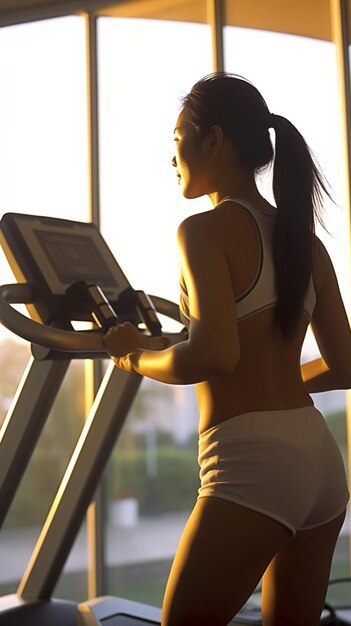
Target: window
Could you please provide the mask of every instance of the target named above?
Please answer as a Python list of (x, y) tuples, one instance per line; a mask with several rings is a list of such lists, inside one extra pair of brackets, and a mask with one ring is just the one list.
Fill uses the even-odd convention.
[[(338, 111), (338, 93), (335, 50), (333, 43), (296, 36), (225, 26), (224, 37), (226, 70), (242, 75), (258, 87), (272, 112), (286, 117), (299, 129), (314, 153), (331, 187), (336, 204), (326, 202), (325, 221), (328, 232), (319, 227), (317, 232), (331, 255), (338, 277), (345, 304), (349, 303), (349, 276), (347, 222), (346, 210), (343, 206), (343, 190), (345, 186), (343, 171), (342, 133)], [(314, 395), (315, 405), (322, 411), (343, 453), (345, 465), (347, 464), (347, 448), (345, 394), (342, 390)], [(340, 536), (333, 563), (332, 578), (348, 575), (349, 564), (348, 539), (348, 527), (346, 523)], [(318, 356), (312, 334), (307, 336), (303, 356), (305, 360)], [(271, 192), (268, 177), (260, 181), (264, 195), (270, 196)]]
[[(189, 203), (180, 194), (171, 160), (174, 152), (173, 130), (179, 107), (179, 98), (197, 79), (211, 71), (211, 44), (205, 0), (152, 2), (141, 1), (99, 8), (98, 31), (101, 220), (102, 232), (133, 287), (177, 302), (178, 296), (177, 226), (187, 215), (210, 208), (206, 197)], [(65, 217), (80, 220), (88, 220), (87, 140), (84, 19), (73, 16), (0, 29), (0, 74), (2, 89), (0, 124), (1, 210)], [(144, 380), (111, 458), (107, 474), (108, 507), (106, 511), (107, 553), (109, 569), (108, 593), (160, 605), (169, 567), (197, 488), (197, 409), (192, 388), (167, 386)], [(331, 234), (319, 231), (334, 261), (345, 301), (349, 302), (348, 240), (342, 196), (341, 137), (337, 107), (336, 60), (332, 43), (226, 25), (224, 32), (226, 69), (246, 76), (261, 90), (273, 112), (285, 115), (300, 129), (315, 152), (334, 190), (337, 205), (327, 205), (326, 224)], [(81, 428), (84, 412), (82, 363), (75, 360), (59, 394), (0, 535), (0, 553), (8, 566), (0, 570), (0, 593), (14, 592)], [(0, 425), (29, 357), (28, 345), (0, 328), (2, 378), (0, 389)], [(77, 600), (86, 598), (86, 541), (84, 524), (54, 594)], [(334, 392), (316, 398), (347, 460), (344, 393)], [(346, 527), (340, 538), (333, 565), (333, 577), (348, 573), (348, 538)], [(0, 264), (3, 282), (13, 282), (13, 276), (0, 250)], [(326, 0), (319, 7), (325, 36), (330, 4)], [(247, 3), (226, 3), (228, 21), (232, 11), (245, 8)], [(268, 3), (257, 3), (256, 18), (266, 17)], [(312, 357), (316, 348), (309, 337), (304, 354)], [(316, 3), (304, 3), (307, 16)], [(260, 181), (263, 191), (270, 195), (265, 180)], [(315, 21), (308, 19), (304, 27), (308, 30)]]
[[(171, 162), (174, 153), (173, 132), (180, 104), (179, 99), (197, 79), (211, 71), (209, 27), (205, 25), (137, 19), (100, 18), (98, 23), (101, 169), (101, 230), (133, 287), (178, 302), (178, 266), (176, 244), (176, 227), (186, 215), (210, 207), (205, 198), (189, 203), (181, 197)], [(184, 524), (197, 492), (196, 442), (197, 412), (192, 388), (171, 387), (144, 380), (111, 459), (109, 492), (110, 508), (108, 535), (109, 593), (159, 605), (170, 565)]]
[[(1, 190), (0, 201), (2, 212), (20, 212), (82, 220), (88, 220), (87, 179), (85, 34), (83, 18), (77, 16), (0, 29), (0, 48), (1, 52), (0, 77), (2, 88), (0, 126), (1, 141), (0, 150)], [(44, 520), (82, 425), (84, 417), (84, 374), (82, 362), (76, 361), (71, 364), (69, 373), (55, 403), (6, 520), (0, 539), (1, 562), (8, 565), (0, 571), (0, 593), (14, 592), (34, 546), (38, 532)], [(1, 387), (0, 424), (3, 419), (29, 357), (29, 345), (1, 327)], [(0, 257), (2, 284), (15, 281), (2, 251)], [(74, 594), (71, 581), (70, 594), (83, 598), (87, 595), (85, 587)], [(77, 561), (69, 566), (70, 573), (77, 567)]]

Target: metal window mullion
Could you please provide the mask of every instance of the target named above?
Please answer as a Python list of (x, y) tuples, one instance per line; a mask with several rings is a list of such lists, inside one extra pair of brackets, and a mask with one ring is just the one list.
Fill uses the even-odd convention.
[(89, 219), (99, 227), (100, 225), (100, 205), (99, 182), (99, 144), (98, 137), (99, 133), (98, 114), (98, 70), (97, 47), (97, 17), (93, 14), (89, 13), (85, 15), (86, 33), (87, 96), (87, 122), (88, 158), (89, 212)]
[[(350, 67), (348, 43), (348, 21), (350, 17), (348, 9), (349, 0), (330, 0), (330, 9), (332, 32), (332, 36), (336, 49), (337, 70), (339, 91), (340, 111), (343, 133), (345, 173), (345, 205), (348, 223), (349, 268), (351, 261), (351, 153), (351, 104)], [(346, 396), (347, 436), (348, 460), (348, 467), (349, 481), (351, 481), (351, 391), (347, 390)], [(351, 317), (351, 311), (349, 310), (349, 317)], [(348, 309), (351, 303), (349, 301)]]
[[(99, 151), (98, 86), (97, 20), (95, 13), (91, 12), (85, 14), (86, 32), (87, 117), (88, 161), (88, 169), (89, 219), (100, 228), (100, 184)], [(87, 514), (88, 573), (88, 597), (92, 598), (106, 593), (107, 570), (106, 568), (105, 549), (104, 489), (104, 477), (102, 477), (100, 485), (97, 490), (94, 499), (89, 508)], [(103, 376), (102, 371), (102, 362), (98, 360), (91, 363), (85, 362), (85, 391), (87, 415), (93, 402)]]
[(224, 15), (224, 0), (207, 0), (207, 21), (210, 27), (211, 31), (212, 59), (212, 70), (215, 72), (219, 72), (224, 71), (224, 56), (223, 37)]

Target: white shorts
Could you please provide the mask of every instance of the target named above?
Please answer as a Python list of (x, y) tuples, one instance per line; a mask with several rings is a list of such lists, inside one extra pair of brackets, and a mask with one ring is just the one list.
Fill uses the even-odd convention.
[(291, 530), (293, 536), (298, 530), (311, 528), (325, 523), (338, 516), (346, 507), (349, 497), (346, 475), (341, 453), (320, 412), (313, 405), (296, 409), (253, 412), (235, 416), (220, 423), (201, 434), (199, 440), (199, 459), (201, 484), (198, 497), (212, 496), (231, 501), (264, 514), (280, 522)]

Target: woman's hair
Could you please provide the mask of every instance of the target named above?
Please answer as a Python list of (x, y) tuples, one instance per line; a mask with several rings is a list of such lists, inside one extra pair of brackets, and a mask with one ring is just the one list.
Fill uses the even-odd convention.
[[(273, 248), (278, 301), (276, 312), (281, 331), (286, 338), (294, 332), (302, 312), (312, 270), (312, 251), (316, 217), (322, 224), (321, 211), (323, 192), (329, 195), (324, 178), (316, 166), (308, 146), (299, 131), (284, 117), (271, 114), (261, 94), (250, 82), (240, 76), (224, 73), (216, 73), (205, 77), (196, 83), (188, 94), (182, 98), (182, 110), (186, 120), (192, 125), (198, 135), (202, 136), (215, 124), (222, 128), (224, 135), (232, 140), (241, 164), (251, 172), (257, 173), (269, 165), (274, 159), (273, 176), (273, 192), (277, 208), (277, 215), (274, 233)], [(272, 145), (269, 128), (275, 128), (275, 150)]]

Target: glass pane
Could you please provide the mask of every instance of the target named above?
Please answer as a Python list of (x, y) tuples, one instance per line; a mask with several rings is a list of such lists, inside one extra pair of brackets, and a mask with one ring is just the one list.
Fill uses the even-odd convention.
[(206, 199), (189, 202), (181, 197), (171, 160), (174, 154), (173, 131), (180, 106), (180, 98), (198, 78), (211, 71), (210, 31), (207, 25), (144, 20), (112, 19), (100, 18), (98, 25), (99, 45), (101, 180), (102, 231), (133, 287), (174, 300), (178, 300), (178, 269), (176, 245), (176, 227), (185, 216), (210, 206)]
[[(23, 478), (8, 514), (0, 536), (0, 550), (2, 567), (0, 569), (0, 594), (14, 592), (22, 576), (71, 455), (84, 422), (84, 371), (83, 362), (73, 361), (65, 378)], [(81, 586), (85, 581), (82, 564), (82, 559), (76, 551), (76, 563), (71, 559), (70, 568), (67, 570), (70, 578), (70, 584), (62, 587), (68, 595), (64, 596), (60, 593), (60, 597), (67, 597), (71, 599), (83, 599), (86, 595), (86, 585), (82, 595)], [(15, 349), (19, 355), (27, 351), (27, 345), (18, 342)]]
[[(85, 32), (84, 20), (79, 16), (59, 19), (0, 29), (0, 78), (2, 86), (0, 125), (0, 164), (1, 178), (0, 201), (2, 212), (19, 212), (83, 220), (88, 220), (87, 175)], [(0, 538), (0, 594), (12, 592), (16, 589), (83, 423), (84, 415), (84, 371), (82, 362), (76, 360), (70, 367), (6, 520)], [(29, 358), (29, 345), (0, 326), (1, 381), (0, 425), (3, 420)], [(2, 284), (16, 282), (1, 249), (0, 264)], [(79, 571), (79, 578), (83, 581), (84, 592), (75, 595), (86, 597), (85, 572)], [(74, 588), (71, 583), (66, 595), (75, 597)]]
[[(341, 129), (338, 108), (338, 95), (335, 48), (332, 43), (288, 35), (226, 26), (224, 35), (226, 70), (239, 74), (250, 80), (261, 92), (272, 112), (287, 117), (302, 133), (315, 155), (331, 186), (336, 203), (327, 202), (325, 216), (326, 231), (319, 227), (317, 232), (328, 250), (334, 263), (345, 303), (349, 304), (349, 262), (344, 193), (345, 188)], [(347, 456), (345, 394), (342, 390), (313, 395), (314, 403), (323, 413), (342, 451), (346, 466)], [(347, 522), (341, 533), (333, 563), (332, 578), (349, 574), (348, 526)], [(312, 359), (319, 355), (311, 333), (305, 343), (303, 359)], [(270, 180), (268, 176), (259, 181), (263, 193), (271, 200)]]
[(84, 20), (78, 16), (2, 28), (0, 35), (0, 73), (2, 88), (0, 127), (1, 140), (0, 153), (0, 169), (2, 176), (0, 195), (0, 203), (3, 212), (11, 211), (74, 218), (79, 215), (83, 220), (87, 215), (87, 166), (85, 57)]
[[(202, 199), (189, 203), (181, 197), (171, 162), (173, 155), (173, 132), (180, 105), (180, 98), (197, 79), (211, 71), (210, 31), (207, 25), (173, 22), (101, 18), (98, 23), (100, 71), (101, 188), (103, 233), (133, 287), (177, 302), (179, 297), (176, 228), (186, 215), (209, 208), (209, 201)], [(198, 485), (197, 452), (197, 411), (193, 389), (168, 386), (144, 380), (113, 454), (110, 466), (108, 533), (109, 593), (160, 605), (169, 567), (188, 513), (196, 498)]]

